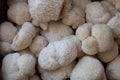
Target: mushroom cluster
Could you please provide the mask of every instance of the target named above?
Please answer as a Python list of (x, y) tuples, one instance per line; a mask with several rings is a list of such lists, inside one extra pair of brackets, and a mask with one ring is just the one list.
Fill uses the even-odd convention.
[(7, 0), (8, 7), (7, 16), (8, 19), (0, 24), (0, 57), (3, 56), (2, 65), (0, 69), (2, 76), (3, 80), (120, 80), (120, 57), (119, 53), (120, 43), (120, 0), (63, 0)]

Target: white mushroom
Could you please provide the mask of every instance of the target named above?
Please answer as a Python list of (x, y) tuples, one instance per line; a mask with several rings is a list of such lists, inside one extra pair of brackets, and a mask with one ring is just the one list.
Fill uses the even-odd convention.
[(112, 3), (118, 11), (119, 9), (120, 11), (120, 0), (109, 0), (111, 3), (112, 1)]
[(87, 38), (91, 35), (91, 27), (94, 25), (91, 23), (86, 23), (78, 27), (76, 31), (76, 35), (81, 41)]
[(10, 46), (11, 46), (11, 44), (7, 42), (0, 42), (0, 53), (1, 55), (5, 55), (11, 52), (12, 52), (12, 50)]
[(17, 33), (17, 28), (15, 27), (14, 26), (12, 23), (8, 22), (4, 22), (0, 24), (0, 41), (2, 41), (11, 43), (12, 42), (14, 38)]
[(113, 60), (118, 56), (119, 52), (117, 43), (114, 43), (114, 44), (111, 49), (105, 52), (99, 53), (97, 55), (98, 58), (105, 63), (107, 63)]
[(67, 25), (72, 26), (73, 29), (76, 29), (78, 26), (83, 24), (84, 22), (85, 24), (85, 14), (83, 10), (78, 8), (79, 7), (73, 6), (73, 8), (67, 13), (65, 15), (62, 19), (62, 22)]
[(76, 63), (74, 62), (71, 63), (71, 64), (58, 68), (60, 69), (54, 70), (52, 70), (48, 71), (50, 70), (46, 70), (39, 68), (38, 67), (40, 74), (41, 72), (41, 78), (44, 80), (65, 80), (70, 77), (70, 75)]
[(97, 40), (93, 37), (88, 37), (88, 38), (82, 41), (82, 46), (81, 47), (84, 53), (86, 53), (88, 55), (94, 55), (98, 53), (98, 47)]
[(48, 29), (44, 31), (44, 30), (41, 31), (41, 35), (45, 37), (48, 41), (49, 42), (57, 41), (60, 40), (65, 37), (73, 34), (73, 31), (71, 27), (70, 29), (70, 27), (66, 25), (61, 22), (50, 22), (48, 25)]
[(11, 5), (9, 9), (8, 10), (7, 14), (9, 19), (18, 25), (22, 25), (23, 23), (31, 20), (31, 17), (29, 11), (29, 7), (27, 3), (23, 2), (19, 3), (18, 3)]
[(42, 49), (46, 47), (48, 43), (46, 39), (44, 37), (40, 36), (36, 36), (33, 41), (31, 45), (30, 46), (30, 51), (33, 52), (36, 57), (38, 57), (38, 55)]
[(111, 0), (103, 0), (105, 1), (101, 1), (101, 4), (108, 10), (111, 15), (111, 16), (115, 16), (115, 15), (118, 11), (112, 4), (110, 1)]
[(120, 54), (118, 57), (113, 60), (113, 61), (108, 64), (106, 70), (107, 76), (109, 80), (120, 80)]
[(40, 21), (38, 22), (46, 22), (55, 21), (59, 19), (59, 17), (64, 1), (65, 0), (48, 0), (50, 1), (46, 0), (28, 0), (28, 5), (29, 3), (31, 16), (33, 19)]
[(97, 23), (101, 24), (102, 23), (107, 23), (108, 21), (111, 17), (110, 13), (109, 13), (103, 5), (99, 2), (91, 2), (93, 3), (88, 3), (85, 11), (86, 11), (86, 16), (87, 22), (90, 22), (96, 24)]
[(120, 38), (120, 21), (119, 23), (120, 17), (120, 13), (117, 13), (116, 16), (112, 17), (107, 24), (112, 30), (114, 34), (115, 39), (116, 38)]
[(73, 41), (66, 39), (65, 40), (57, 41), (49, 43), (47, 47), (42, 50), (39, 54), (38, 60), (39, 64), (40, 67), (44, 69), (50, 70), (54, 70), (60, 68), (62, 66), (64, 66), (70, 64), (74, 59), (75, 61), (75, 59), (77, 56), (77, 48), (75, 44), (71, 42)]
[(21, 55), (18, 53), (12, 53), (14, 54), (9, 54), (4, 57), (2, 65), (3, 79), (6, 80), (27, 80), (28, 76), (32, 76), (35, 72), (35, 65), (36, 61), (34, 57), (32, 55), (26, 54)]
[(32, 42), (32, 40), (36, 35), (36, 29), (31, 23), (27, 22), (25, 22), (22, 26), (22, 27), (18, 33), (15, 37), (11, 46), (12, 50), (17, 51), (19, 51), (26, 48), (30, 46)]
[(97, 24), (93, 26), (92, 27), (92, 31), (91, 29), (92, 36), (94, 36), (96, 38), (99, 50), (99, 52), (104, 52), (110, 49), (111, 49), (112, 45), (113, 47), (114, 42), (112, 30), (105, 24)]
[(80, 57), (79, 58), (84, 56), (84, 54), (81, 48), (82, 44), (82, 43), (78, 38), (78, 37), (74, 35), (69, 35), (71, 36), (68, 36), (62, 39), (67, 39), (72, 41), (72, 43), (74, 43), (76, 45), (77, 49), (78, 56), (76, 57)]
[(79, 61), (73, 70), (70, 77), (70, 80), (107, 80), (106, 77), (104, 70), (104, 68), (100, 61), (95, 58), (87, 56), (84, 56), (83, 58), (79, 60)]

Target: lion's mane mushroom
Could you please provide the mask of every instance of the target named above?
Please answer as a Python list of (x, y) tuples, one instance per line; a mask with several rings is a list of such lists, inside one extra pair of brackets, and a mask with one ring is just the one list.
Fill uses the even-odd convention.
[(36, 29), (31, 23), (27, 22), (25, 22), (22, 26), (22, 27), (18, 33), (15, 37), (11, 46), (12, 50), (17, 51), (19, 51), (26, 48), (30, 46), (32, 42), (32, 40), (36, 35)]
[(18, 25), (23, 25), (25, 21), (26, 22), (31, 20), (31, 17), (29, 11), (29, 7), (27, 3), (23, 2), (19, 3), (17, 3), (10, 6), (7, 13), (8, 17), (10, 20)]
[(42, 69), (39, 67), (38, 66), (39, 71), (41, 74), (41, 78), (44, 80), (64, 80), (70, 77), (70, 75), (72, 71), (76, 64), (75, 60), (74, 62), (71, 63), (71, 64), (58, 68), (60, 69), (52, 70), (46, 70)]
[(93, 3), (88, 3), (85, 10), (86, 14), (87, 23), (88, 22), (90, 22), (96, 24), (96, 23), (100, 24), (103, 23), (103, 24), (108, 22), (108, 21), (111, 17), (110, 13), (108, 12), (106, 8), (104, 8), (104, 6), (99, 2), (91, 2)]
[(92, 57), (86, 56), (83, 57), (83, 58), (79, 60), (79, 61), (73, 70), (70, 77), (70, 80), (107, 80), (106, 77), (104, 70), (104, 68), (100, 61), (97, 59)]
[(27, 80), (28, 77), (33, 75), (35, 72), (35, 66), (36, 60), (33, 56), (29, 54), (25, 54), (21, 55), (20, 53), (12, 53), (14, 54), (9, 54), (5, 56), (3, 60), (2, 67), (3, 76), (4, 80)]
[(41, 31), (41, 35), (45, 37), (48, 41), (49, 42), (57, 41), (60, 40), (65, 37), (73, 34), (73, 31), (71, 27), (70, 29), (70, 27), (66, 25), (61, 22), (50, 22), (48, 25), (48, 29), (44, 31), (44, 30)]
[(0, 41), (2, 41), (11, 43), (12, 42), (14, 38), (17, 33), (17, 28), (15, 27), (14, 26), (12, 23), (8, 22), (4, 22), (0, 24)]
[(44, 69), (50, 70), (54, 70), (60, 68), (62, 66), (64, 66), (70, 64), (74, 59), (75, 61), (75, 59), (77, 56), (77, 48), (75, 44), (71, 42), (73, 41), (69, 40), (68, 40), (64, 39), (66, 40), (57, 41), (49, 43), (47, 47), (42, 50), (39, 54), (38, 60), (39, 64), (40, 67)]

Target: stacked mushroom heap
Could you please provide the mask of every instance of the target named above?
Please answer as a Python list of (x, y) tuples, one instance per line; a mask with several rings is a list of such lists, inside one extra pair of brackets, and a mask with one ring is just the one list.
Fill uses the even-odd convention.
[(8, 0), (8, 4), (9, 8), (7, 12), (8, 21), (4, 22), (0, 24), (0, 56), (4, 56), (2, 63), (2, 67), (1, 69), (3, 80), (109, 80), (120, 80), (120, 56), (119, 52), (120, 44), (120, 0), (102, 0), (98, 1), (84, 0)]

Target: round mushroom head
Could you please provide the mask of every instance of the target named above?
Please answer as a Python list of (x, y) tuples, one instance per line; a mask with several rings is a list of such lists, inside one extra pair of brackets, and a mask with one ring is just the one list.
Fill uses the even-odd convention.
[(49, 43), (50, 42), (58, 41), (65, 37), (73, 34), (73, 31), (71, 27), (70, 29), (70, 27), (66, 25), (61, 22), (50, 22), (48, 25), (48, 29), (44, 31), (44, 30), (41, 31), (41, 35), (45, 37)]
[(19, 3), (17, 3), (10, 6), (10, 8), (9, 8), (7, 13), (8, 17), (10, 20), (18, 25), (23, 25), (25, 21), (26, 22), (27, 22), (31, 20), (31, 17), (29, 11), (29, 7), (27, 3), (23, 2)]
[(120, 66), (120, 54), (119, 56), (112, 61), (113, 62), (108, 63), (106, 70), (107, 76), (109, 80), (119, 80), (120, 78), (120, 68), (119, 70)]
[(15, 37), (11, 46), (12, 50), (17, 51), (23, 50), (24, 49), (30, 46), (32, 42), (32, 40), (36, 35), (36, 29), (31, 23), (27, 22), (25, 22), (22, 27), (18, 33)]
[(41, 74), (41, 78), (44, 80), (65, 80), (70, 77), (70, 75), (72, 71), (76, 64), (76, 62), (74, 61), (68, 65), (58, 68), (60, 69), (52, 70), (46, 70), (42, 69), (39, 67), (38, 66), (39, 71)]
[(8, 22), (4, 22), (0, 24), (0, 41), (7, 42), (11, 43), (12, 42), (14, 38), (17, 33), (17, 28), (15, 27), (14, 26), (12, 23)]
[(71, 42), (73, 41), (69, 40), (60, 40), (62, 41), (57, 41), (49, 43), (47, 47), (42, 50), (39, 54), (38, 60), (39, 64), (40, 67), (44, 69), (50, 70), (54, 70), (60, 68), (62, 66), (64, 66), (70, 64), (74, 59), (75, 61), (75, 59), (77, 56), (77, 48), (75, 44)]
[(86, 14), (87, 23), (88, 22), (90, 22), (95, 24), (98, 23), (96, 24), (101, 24), (102, 23), (103, 24), (108, 22), (108, 21), (111, 17), (110, 13), (109, 13), (103, 5), (99, 2), (90, 2), (92, 3), (88, 3), (85, 10)]
[(94, 38), (95, 36), (96, 41), (97, 39), (98, 48), (99, 52), (103, 52), (107, 51), (111, 49), (114, 43), (114, 41), (113, 37), (114, 39), (112, 31), (106, 24), (97, 24), (93, 26), (92, 27), (91, 33)]
[(4, 80), (27, 80), (28, 76), (32, 76), (35, 72), (35, 66), (36, 60), (33, 56), (29, 54), (25, 54), (21, 55), (18, 53), (12, 53), (14, 54), (9, 54), (5, 56), (3, 60), (2, 67), (3, 76)]
[(84, 56), (83, 58), (79, 60), (79, 61), (73, 70), (70, 77), (70, 80), (107, 80), (105, 75), (104, 68), (100, 61), (95, 58), (88, 56)]

